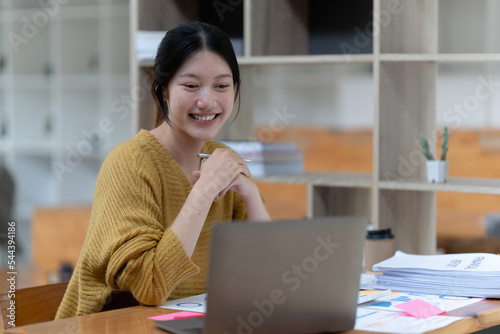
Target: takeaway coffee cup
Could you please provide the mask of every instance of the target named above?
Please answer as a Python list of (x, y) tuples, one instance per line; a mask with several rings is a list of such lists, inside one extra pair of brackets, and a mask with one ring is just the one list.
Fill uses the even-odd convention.
[(371, 272), (373, 265), (383, 261), (393, 256), (394, 254), (394, 235), (391, 234), (391, 229), (384, 229), (380, 230), (375, 230), (367, 231), (366, 241), (365, 246), (365, 272)]

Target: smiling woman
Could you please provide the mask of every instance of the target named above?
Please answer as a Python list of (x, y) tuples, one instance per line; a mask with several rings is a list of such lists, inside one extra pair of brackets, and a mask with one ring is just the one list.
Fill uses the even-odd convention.
[[(160, 44), (154, 66), (154, 82), (151, 90), (163, 120), (151, 131), (141, 130), (137, 135), (113, 149), (101, 167), (95, 189), (91, 218), (85, 242), (73, 275), (57, 314), (57, 319), (92, 313), (137, 303), (148, 305), (161, 305), (168, 299), (176, 299), (205, 292), (209, 240), (211, 227), (215, 222), (237, 220), (268, 221), (270, 218), (258, 189), (251, 177), (243, 159), (225, 146), (212, 140), (230, 115), (239, 90), (240, 80), (238, 65), (229, 38), (218, 28), (202, 23), (185, 23), (169, 31)], [(198, 152), (209, 153), (209, 157), (200, 160), (197, 156)]]

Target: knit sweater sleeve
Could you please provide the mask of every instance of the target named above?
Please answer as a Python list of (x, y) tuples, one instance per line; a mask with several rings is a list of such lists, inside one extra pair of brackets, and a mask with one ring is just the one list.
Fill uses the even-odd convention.
[(163, 225), (161, 195), (161, 183), (157, 174), (154, 163), (139, 150), (117, 150), (114, 154), (110, 155), (101, 169), (95, 195), (93, 213), (96, 217), (99, 228), (93, 230), (101, 235), (92, 235), (94, 239), (104, 238), (109, 256), (105, 276), (106, 284), (113, 288), (131, 292), (140, 303), (147, 305), (160, 305), (164, 303), (173, 289), (183, 280), (200, 270), (188, 257), (181, 242), (173, 232)]

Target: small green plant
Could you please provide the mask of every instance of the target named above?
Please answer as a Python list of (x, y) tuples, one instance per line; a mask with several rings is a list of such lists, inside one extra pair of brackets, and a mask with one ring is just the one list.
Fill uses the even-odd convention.
[[(420, 148), (422, 153), (426, 158), (428, 160), (434, 160), (434, 157), (430, 150), (428, 139), (426, 138), (422, 135), (420, 135)], [(446, 155), (448, 151), (448, 146), (449, 134), (447, 126), (445, 126), (443, 132), (442, 138), (441, 153), (440, 160), (445, 161), (446, 159)]]

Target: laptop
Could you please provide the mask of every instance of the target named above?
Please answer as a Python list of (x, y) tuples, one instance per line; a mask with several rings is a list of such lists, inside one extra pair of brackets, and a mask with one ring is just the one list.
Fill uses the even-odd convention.
[(154, 322), (156, 326), (175, 334), (199, 333), (208, 334), (236, 333), (240, 334), (277, 333), (319, 333), (348, 331), (354, 327), (366, 229), (368, 221), (365, 217), (349, 216), (338, 216), (296, 220), (283, 220), (264, 223), (234, 222), (230, 224), (216, 224), (212, 230), (209, 267), (207, 281), (207, 312), (205, 317)]

